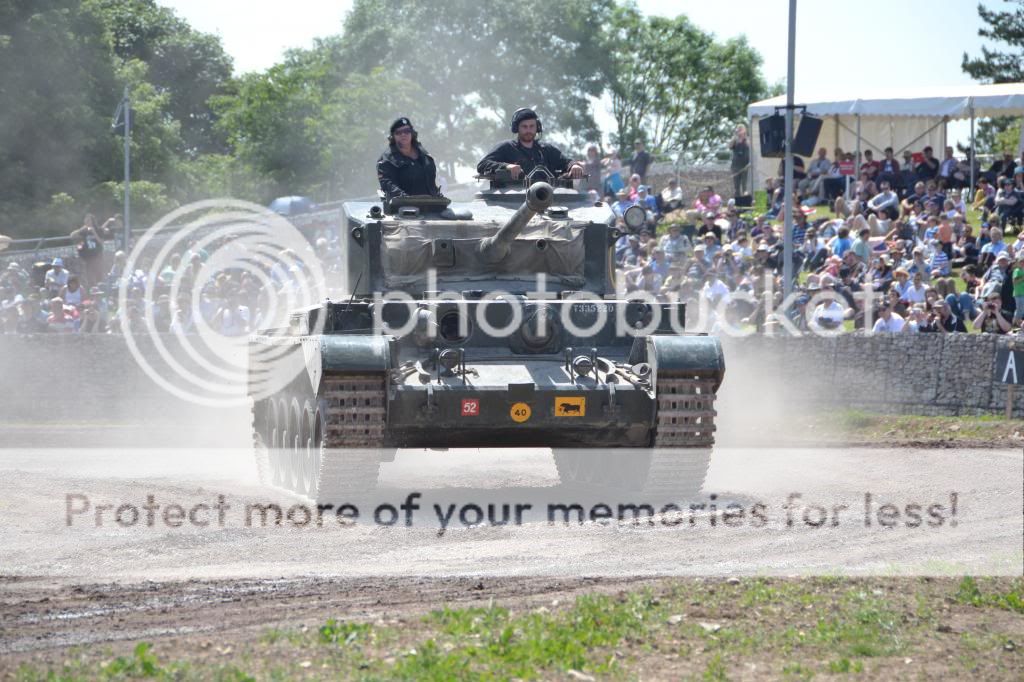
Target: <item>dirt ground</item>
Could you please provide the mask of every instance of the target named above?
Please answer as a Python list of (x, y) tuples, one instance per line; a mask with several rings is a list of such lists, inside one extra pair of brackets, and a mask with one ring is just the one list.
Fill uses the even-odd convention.
[[(1024, 456), (1019, 448), (965, 447), (716, 447), (698, 513), (654, 516), (652, 521), (550, 523), (541, 509), (568, 500), (546, 452), (407, 452), (382, 468), (381, 490), (349, 500), (362, 509), (422, 494), (409, 526), (383, 527), (368, 517), (346, 527), (249, 527), (240, 512), (254, 502), (302, 505), (300, 497), (260, 487), (249, 451), (229, 448), (136, 449), (125, 439), (108, 448), (0, 449), (0, 679), (66, 678), (277, 679), (338, 677), (352, 679), (538, 678), (543, 679), (810, 679), (855, 672), (870, 679), (953, 677), (1018, 680), (1024, 672), (1024, 546)], [(119, 504), (141, 505), (148, 495), (185, 506), (223, 496), (233, 508), (224, 527), (187, 528), (118, 526), (114, 514)], [(455, 525), (440, 533), (432, 507), (515, 501), (535, 505), (517, 526)], [(766, 524), (713, 525), (729, 503), (748, 511), (763, 501)], [(67, 522), (68, 494), (86, 496), (93, 507), (109, 504), (100, 526), (93, 508)], [(942, 507), (932, 528), (912, 525), (911, 505)], [(879, 528), (879, 508), (894, 503), (899, 523)], [(59, 441), (90, 437), (65, 425)], [(865, 492), (872, 493), (871, 526), (864, 526)], [(871, 421), (863, 429), (920, 428)], [(814, 525), (817, 505), (836, 522)], [(787, 500), (797, 491), (793, 509), (787, 524)], [(961, 576), (980, 575), (977, 589)]]

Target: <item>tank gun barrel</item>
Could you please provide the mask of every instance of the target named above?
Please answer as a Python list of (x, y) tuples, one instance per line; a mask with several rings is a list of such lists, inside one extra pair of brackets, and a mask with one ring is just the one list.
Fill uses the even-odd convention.
[(490, 263), (498, 263), (507, 256), (512, 242), (521, 232), (525, 226), (534, 215), (547, 209), (552, 204), (554, 191), (550, 184), (543, 182), (536, 182), (529, 187), (526, 194), (526, 200), (516, 211), (502, 228), (495, 234), (481, 241), (479, 251), (483, 259)]

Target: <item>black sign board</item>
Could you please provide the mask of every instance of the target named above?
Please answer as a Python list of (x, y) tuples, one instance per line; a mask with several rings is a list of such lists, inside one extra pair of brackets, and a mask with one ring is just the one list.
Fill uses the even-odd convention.
[(994, 381), (1010, 384), (1020, 385), (1024, 385), (1024, 350), (1001, 349), (997, 351), (995, 368)]

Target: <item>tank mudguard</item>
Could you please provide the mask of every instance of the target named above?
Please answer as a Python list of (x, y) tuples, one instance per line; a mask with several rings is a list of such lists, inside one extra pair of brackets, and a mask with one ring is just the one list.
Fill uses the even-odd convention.
[(662, 372), (681, 373), (715, 380), (716, 391), (723, 379), (725, 368), (724, 356), (719, 338), (708, 336), (655, 335), (646, 337), (640, 337), (635, 340), (630, 356), (630, 363), (646, 362), (651, 366), (655, 376)]
[(390, 337), (371, 335), (319, 335), (301, 338), (305, 366), (313, 389), (318, 394), (321, 379), (325, 373), (383, 373), (392, 367)]
[(386, 372), (391, 366), (389, 337), (377, 335), (327, 335), (316, 337), (319, 341), (323, 371), (332, 373), (341, 372), (362, 373), (367, 372)]

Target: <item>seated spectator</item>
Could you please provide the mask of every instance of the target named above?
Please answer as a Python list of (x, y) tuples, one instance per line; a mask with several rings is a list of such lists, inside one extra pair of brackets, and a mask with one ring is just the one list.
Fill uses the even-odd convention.
[(880, 185), (882, 181), (888, 182), (890, 187), (897, 188), (900, 186), (902, 179), (900, 173), (900, 163), (895, 159), (892, 146), (884, 148), (884, 157), (878, 163), (878, 172), (875, 179)]
[(611, 206), (619, 221), (622, 221), (625, 210), (635, 204), (635, 202), (629, 198), (627, 189), (622, 188), (616, 194), (617, 201)]
[(799, 250), (802, 255), (804, 269), (810, 272), (815, 272), (821, 268), (829, 254), (827, 244), (824, 240), (818, 237), (816, 228), (812, 227), (807, 230), (803, 243), (800, 245)]
[(932, 315), (929, 322), (927, 331), (942, 333), (967, 333), (967, 329), (962, 319), (953, 313), (950, 305), (944, 300), (939, 300), (932, 307)]
[(1001, 296), (999, 287), (993, 283), (986, 285), (983, 295), (981, 309), (977, 317), (973, 321), (974, 327), (982, 333), (999, 334), (1008, 334), (1011, 329), (1011, 324), (1005, 318), (1002, 313)]
[(953, 147), (947, 146), (944, 151), (944, 157), (939, 166), (938, 173), (938, 179), (941, 187), (945, 189), (958, 188), (963, 186), (962, 178), (963, 174), (959, 169), (959, 161), (955, 158)]
[(687, 211), (687, 218), (693, 222), (697, 221), (706, 213), (711, 212), (716, 218), (721, 207), (722, 201), (721, 197), (717, 194), (711, 186), (705, 186), (699, 193), (692, 206), (692, 211)]
[(981, 247), (979, 254), (978, 263), (982, 268), (989, 268), (993, 266), (998, 255), (1008, 250), (1008, 246), (1003, 239), (1003, 229), (998, 226), (993, 226), (986, 231), (987, 240)]
[(994, 206), (994, 199), (996, 192), (995, 188), (987, 177), (982, 176), (978, 181), (978, 183), (971, 207), (974, 211), (981, 211), (985, 209), (992, 210)]
[(852, 248), (853, 242), (849, 235), (849, 228), (844, 226), (838, 229), (837, 235), (829, 243), (829, 248), (834, 255), (842, 257), (845, 252)]
[(45, 333), (49, 331), (48, 318), (48, 313), (41, 310), (38, 301), (38, 296), (35, 294), (31, 294), (27, 298), (23, 298), (18, 307), (19, 317), (16, 327), (16, 333), (23, 334), (32, 334)]
[(640, 245), (639, 235), (631, 234), (626, 237), (627, 242), (626, 247), (616, 254), (617, 263), (621, 266), (628, 267), (635, 267), (640, 265), (646, 261), (646, 252)]
[(929, 317), (923, 304), (917, 304), (910, 307), (908, 311), (908, 316), (901, 331), (903, 333), (915, 333), (928, 331)]
[(873, 159), (873, 151), (867, 148), (863, 153), (864, 162), (860, 165), (859, 172), (862, 175), (866, 175), (868, 179), (873, 182), (877, 180), (877, 176), (880, 170), (880, 163)]
[(923, 150), (923, 160), (914, 168), (918, 179), (925, 180), (930, 180), (935, 178), (938, 174), (940, 164), (938, 159), (933, 156), (933, 150), (931, 146), (926, 146)]
[(642, 183), (640, 174), (633, 173), (629, 179), (629, 183), (625, 189), (627, 190), (629, 199), (633, 201), (636, 201), (640, 187)]
[(697, 232), (699, 236), (703, 237), (707, 233), (712, 233), (720, 242), (722, 238), (722, 227), (716, 222), (715, 213), (711, 211), (706, 211), (701, 217), (701, 223), (698, 228)]
[(44, 278), (45, 286), (51, 296), (56, 296), (67, 284), (69, 277), (69, 273), (64, 267), (63, 258), (56, 257), (52, 260), (51, 267), (45, 274)]
[(661, 191), (662, 207), (662, 212), (666, 213), (678, 209), (682, 207), (683, 203), (683, 194), (677, 180), (673, 178), (669, 180), (667, 187)]
[(998, 217), (1000, 227), (1005, 228), (1007, 224), (1012, 223), (1019, 224), (1020, 222), (1024, 205), (1019, 194), (1014, 188), (1014, 182), (1009, 179), (1003, 179), (1000, 188), (996, 193), (993, 203), (995, 212)]
[(825, 176), (827, 176), (832, 166), (832, 164), (827, 157), (827, 149), (823, 147), (818, 150), (816, 158), (811, 161), (807, 170), (807, 176), (797, 184), (798, 194), (802, 197), (816, 196), (821, 182)]
[(656, 199), (648, 193), (648, 187), (644, 185), (639, 185), (638, 190), (636, 204), (644, 208), (647, 215), (647, 221), (649, 225), (653, 226), (661, 216)]
[(972, 226), (968, 225), (964, 225), (962, 234), (957, 240), (954, 246), (954, 257), (951, 263), (954, 268), (958, 268), (977, 263), (979, 255), (979, 250), (977, 242), (977, 237), (974, 236)]
[(77, 327), (78, 315), (77, 310), (69, 306), (65, 306), (63, 300), (58, 297), (54, 297), (50, 302), (50, 313), (47, 319), (47, 324), (49, 331), (60, 333), (70, 333), (75, 331)]
[(847, 309), (834, 299), (829, 299), (817, 305), (812, 313), (812, 317), (813, 325), (821, 329), (830, 330), (835, 330), (841, 328), (845, 319)]
[(869, 227), (861, 227), (858, 232), (858, 236), (854, 241), (849, 252), (853, 253), (864, 262), (868, 262), (872, 251), (870, 240), (870, 233), (871, 231)]
[(884, 301), (880, 305), (879, 310), (879, 314), (873, 328), (873, 333), (896, 333), (902, 331), (905, 322), (902, 316), (895, 312), (891, 303)]
[(889, 180), (882, 180), (879, 185), (880, 191), (871, 198), (867, 204), (866, 213), (875, 215), (888, 220), (895, 220), (899, 215), (899, 200), (897, 195), (891, 188)]
[(662, 237), (659, 243), (659, 247), (663, 250), (670, 263), (683, 260), (691, 254), (693, 249), (692, 244), (688, 237), (682, 234), (681, 227), (678, 223), (671, 223), (668, 227), (668, 233)]
[(930, 274), (931, 270), (928, 265), (924, 246), (918, 245), (913, 248), (910, 260), (904, 262), (902, 266), (909, 274), (911, 277), (916, 273), (921, 273), (924, 283), (930, 282)]
[(919, 271), (913, 273), (911, 280), (904, 288), (900, 299), (909, 305), (922, 304), (926, 301), (926, 288), (924, 281), (923, 273)]
[(79, 279), (77, 275), (69, 275), (66, 286), (61, 291), (59, 295), (63, 300), (65, 305), (72, 306), (76, 308), (81, 309), (84, 298), (84, 290), (80, 283)]
[(928, 268), (933, 278), (936, 276), (946, 277), (950, 275), (952, 268), (950, 259), (940, 241), (934, 240), (932, 244), (933, 249), (931, 257), (928, 261)]

